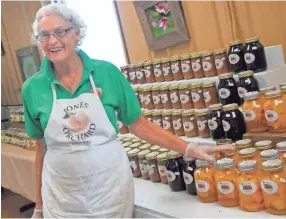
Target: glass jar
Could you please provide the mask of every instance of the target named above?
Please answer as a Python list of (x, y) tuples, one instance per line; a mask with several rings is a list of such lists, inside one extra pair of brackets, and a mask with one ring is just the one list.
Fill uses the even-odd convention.
[(239, 190), (239, 200), (240, 208), (245, 211), (252, 212), (256, 212), (260, 211), (264, 209), (264, 203), (262, 191), (260, 184), (260, 177), (261, 177), (260, 173), (257, 169), (257, 165), (256, 161), (252, 160), (247, 160), (249, 161), (244, 161), (240, 163), (239, 163), (238, 167), (239, 169), (239, 173), (237, 179), (237, 183)]
[(162, 121), (164, 130), (165, 130), (173, 134), (174, 134), (173, 124), (172, 119), (172, 111), (174, 110), (164, 110), (162, 113)]
[(153, 124), (154, 124), (162, 128), (163, 127), (162, 122), (162, 111), (160, 110), (153, 110), (152, 115), (152, 120)]
[(214, 51), (214, 54), (215, 64), (218, 75), (230, 72), (229, 65), (228, 57), (227, 53), (227, 49), (225, 48), (223, 49), (221, 49)]
[(156, 85), (152, 87), (151, 90), (152, 98), (154, 105), (155, 109), (162, 109), (163, 107), (163, 106), (160, 95), (161, 93), (160, 89), (160, 85)]
[(184, 79), (191, 79), (195, 77), (193, 72), (191, 63), (190, 56), (189, 54), (184, 54), (180, 56), (181, 63), (181, 67), (183, 74)]
[(154, 182), (160, 182), (161, 180), (160, 181), (160, 176), (157, 163), (157, 159), (156, 159), (159, 154), (159, 152), (152, 152), (146, 155), (147, 164), (147, 167), (150, 178), (151, 181)]
[(170, 58), (163, 58), (161, 64), (162, 62), (162, 67), (163, 75), (166, 81), (174, 81), (174, 78), (172, 73), (171, 68)]
[(170, 58), (171, 62), (171, 68), (173, 75), (174, 79), (177, 81), (182, 80), (184, 79), (181, 67), (181, 59), (180, 61), (179, 56), (174, 56)]
[(143, 88), (143, 89), (144, 105), (146, 109), (147, 109), (151, 110), (155, 108), (154, 105), (153, 100), (151, 94), (151, 86), (147, 86)]
[(182, 106), (180, 101), (179, 94), (178, 85), (172, 85), (169, 87), (169, 91), (172, 105), (174, 109), (182, 109)]
[(156, 78), (154, 74), (152, 61), (147, 61), (143, 63), (144, 67), (144, 71), (146, 80), (148, 83), (154, 83), (156, 82)]
[(198, 53), (191, 53), (190, 55), (192, 67), (192, 69), (194, 73), (195, 78), (201, 78), (205, 77), (202, 66), (202, 62), (201, 55)]
[(140, 142), (144, 145), (142, 145), (137, 148), (140, 149), (142, 151), (149, 149), (151, 146), (152, 145), (148, 143), (144, 143)]
[(195, 83), (190, 85), (191, 89), (192, 100), (195, 108), (198, 109), (204, 108), (206, 107), (205, 105), (204, 98), (203, 94), (202, 83)]
[(137, 84), (137, 80), (136, 75), (135, 67), (132, 63), (129, 67), (129, 75), (130, 83), (133, 85)]
[(134, 138), (126, 137), (122, 140), (125, 144), (125, 142), (129, 142)]
[(133, 144), (131, 141), (127, 141), (129, 142), (125, 142), (121, 145), (125, 148), (126, 148)]
[(268, 213), (280, 215), (286, 215), (286, 185), (285, 180), (286, 176), (286, 172), (283, 172), (283, 165), (281, 160), (277, 159), (273, 160), (269, 160), (262, 163), (262, 166), (263, 174), (261, 177), (261, 184), (265, 206)]
[(286, 81), (282, 82), (279, 84), (279, 86), (280, 88), (284, 86), (286, 86)]
[(241, 41), (237, 40), (229, 43), (230, 47), (229, 46), (228, 56), (230, 68), (231, 72), (234, 72), (236, 73), (247, 70), (246, 69), (246, 64), (244, 58), (244, 47)]
[(135, 149), (139, 147), (140, 145), (141, 147), (141, 143), (139, 142), (135, 142), (140, 139), (135, 139), (131, 141), (132, 145), (131, 143), (128, 147), (132, 149)]
[(261, 101), (259, 99), (259, 93), (256, 91), (252, 92), (250, 92), (246, 94), (244, 98), (245, 100), (242, 107), (242, 110), (246, 124), (247, 128), (247, 131), (251, 133), (267, 131), (268, 130), (267, 123), (265, 118), (263, 105)]
[(259, 38), (260, 37), (254, 37), (246, 40), (245, 48), (244, 59), (246, 64), (247, 70), (251, 70), (255, 72), (259, 72), (264, 71), (267, 69), (267, 64), (265, 55), (264, 46), (260, 43)]
[(182, 119), (183, 125), (185, 136), (190, 137), (194, 137), (199, 135), (198, 130), (197, 123), (195, 115), (195, 111), (191, 109), (189, 110), (184, 110), (182, 113)]
[(221, 119), (222, 113), (222, 104), (215, 104), (210, 106), (209, 107), (209, 111), (210, 109), (208, 116), (208, 125), (212, 139), (216, 141), (216, 140), (223, 139), (225, 138), (225, 134), (222, 123), (222, 117)]
[(243, 99), (246, 93), (253, 91), (259, 91), (259, 87), (258, 82), (253, 75), (253, 71), (246, 71), (238, 74), (239, 79), (237, 84), (238, 86), (238, 91), (239, 95), (243, 103)]
[(254, 146), (251, 139), (241, 139), (243, 140), (239, 140), (235, 142), (235, 147), (237, 154), (239, 150), (252, 147)]
[(259, 165), (260, 159), (259, 155), (260, 154), (256, 153), (256, 149), (252, 147), (248, 148), (245, 148), (238, 151), (238, 163), (248, 160), (255, 160)]
[[(216, 141), (216, 146), (225, 145), (232, 145), (233, 143), (231, 139), (221, 139)], [(220, 152), (216, 152), (215, 157), (216, 161), (217, 160), (223, 159), (221, 158), (221, 154)]]
[(280, 155), (281, 156), (279, 156), (281, 161), (283, 161), (283, 155), (286, 154), (286, 141), (283, 141), (276, 144), (276, 150), (278, 150)]
[(204, 100), (206, 107), (210, 107), (208, 106), (219, 103), (219, 100), (217, 92), (216, 83), (215, 81), (211, 81), (209, 82), (205, 82), (202, 84)]
[(199, 134), (200, 137), (205, 138), (209, 138), (210, 136), (210, 131), (208, 125), (208, 114), (209, 110), (207, 109), (199, 109), (201, 110), (196, 110), (195, 114), (196, 114), (197, 123)]
[(210, 203), (218, 201), (216, 187), (214, 176), (215, 172), (215, 168), (207, 161), (202, 160), (198, 159), (197, 161), (196, 159), (196, 168), (194, 176), (196, 185), (197, 194), (199, 201), (203, 202), (204, 203)]
[(279, 90), (275, 91), (272, 91), (265, 94), (265, 98), (266, 98), (264, 105), (265, 115), (266, 121), (267, 119), (268, 130), (271, 132), (285, 132), (286, 130), (286, 104), (281, 97), (281, 94)]
[(130, 82), (129, 73), (129, 66), (127, 65), (125, 66), (121, 66), (120, 69), (125, 78)]
[(225, 73), (227, 74), (222, 74), (219, 76), (218, 93), (219, 91), (220, 102), (224, 105), (235, 103), (239, 105), (241, 105), (241, 98), (239, 97), (237, 84), (233, 78), (233, 77), (232, 73)]
[(276, 90), (275, 86), (268, 86), (270, 87), (265, 87), (260, 89), (259, 92), (260, 94), (259, 99), (263, 104), (264, 105), (266, 97), (265, 99), (265, 95), (267, 92), (274, 91)]
[(168, 86), (169, 85), (163, 85), (163, 87), (162, 85), (160, 89), (161, 93), (160, 91), (161, 95), (161, 99), (164, 109), (172, 109), (173, 106), (172, 105), (169, 91)]
[(143, 62), (141, 62), (139, 63), (135, 65), (134, 64), (136, 75), (136, 76), (138, 84), (145, 84), (147, 82), (145, 76), (144, 71)]
[(282, 86), (281, 88), (280, 86), (282, 96), (283, 102), (286, 102), (286, 86)]
[(220, 159), (229, 158), (227, 159), (232, 159), (234, 162), (236, 167), (238, 165), (239, 161), (239, 159), (235, 151), (221, 151), (220, 154)]
[(172, 112), (172, 121), (174, 132), (176, 136), (184, 136), (185, 133), (184, 132), (182, 120), (182, 111), (184, 110), (175, 110), (173, 111)]
[(205, 51), (201, 53), (203, 69), (205, 77), (212, 77), (217, 75), (217, 71), (216, 71), (214, 58), (213, 53), (212, 51)]
[(186, 188), (184, 181), (183, 172), (184, 167), (183, 163), (183, 159), (182, 155), (174, 151), (171, 151), (167, 153), (167, 160), (166, 164), (167, 174), (168, 183), (171, 190), (172, 191), (176, 192), (185, 190)]
[(247, 133), (246, 132), (246, 129), (244, 121), (243, 115), (239, 109), (237, 104), (230, 104), (223, 106), (222, 120), (223, 128), (224, 129), (226, 138), (232, 139), (234, 141), (240, 140), (243, 138), (243, 134)]
[(143, 114), (143, 115), (149, 122), (153, 122), (152, 117), (152, 112), (154, 111), (150, 110), (144, 110), (142, 114)]
[(153, 67), (155, 78), (157, 82), (161, 82), (165, 81), (164, 75), (163, 74), (161, 60), (157, 59), (153, 61)]
[(187, 84), (183, 84), (178, 86), (180, 99), (181, 104), (183, 109), (193, 109), (194, 107), (192, 100), (191, 91), (190, 93), (189, 85)]
[(150, 153), (151, 151), (147, 149), (146, 150), (140, 151), (138, 154), (138, 161), (140, 168), (140, 169), (142, 176), (143, 179), (148, 180), (150, 179), (147, 167), (147, 164), (146, 155)]
[(141, 108), (143, 108), (141, 103), (139, 91), (138, 93), (139, 89), (139, 87), (135, 87), (137, 88), (133, 88), (134, 94), (135, 92), (136, 98), (137, 98)]
[(260, 153), (265, 150), (273, 149), (274, 148), (273, 144), (271, 140), (262, 140), (264, 141), (259, 141), (254, 144), (254, 145), (256, 149), (257, 156), (259, 157), (259, 162), (257, 163), (260, 163)]
[(140, 151), (140, 150), (136, 148), (136, 149), (131, 150), (127, 152), (127, 154), (130, 164), (133, 176), (137, 178), (141, 177), (141, 173), (139, 164), (138, 160), (138, 156), (137, 156)]
[(139, 100), (140, 102), (141, 108), (146, 108), (145, 105), (145, 101), (143, 92), (143, 88), (138, 87), (137, 89), (136, 87), (137, 92), (139, 96)]
[(120, 121), (117, 121), (117, 125), (120, 131), (120, 134), (125, 134), (129, 133), (129, 128)]
[(160, 175), (160, 179), (162, 183), (167, 184), (168, 184), (167, 173), (166, 165), (167, 159), (167, 153), (165, 152), (166, 153), (161, 153), (157, 156), (156, 160), (157, 158), (158, 170)]
[(193, 195), (197, 195), (196, 188), (196, 186), (194, 178), (194, 173), (196, 168), (195, 159), (191, 158), (184, 158), (185, 165), (183, 173), (184, 181), (186, 185), (186, 189), (188, 193), (188, 194)]
[(157, 145), (154, 145), (148, 149), (152, 152), (156, 152), (160, 150), (161, 148), (161, 147)]
[(263, 162), (268, 160), (279, 159), (279, 152), (275, 149), (269, 149), (267, 150), (263, 150), (260, 154), (260, 160), (259, 167)]

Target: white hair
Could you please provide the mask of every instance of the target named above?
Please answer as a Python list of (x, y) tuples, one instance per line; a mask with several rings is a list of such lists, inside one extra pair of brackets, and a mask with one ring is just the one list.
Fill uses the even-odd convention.
[(64, 19), (68, 21), (72, 24), (73, 27), (77, 28), (80, 32), (81, 39), (77, 44), (78, 47), (82, 44), (82, 40), (85, 38), (86, 34), (87, 27), (85, 23), (78, 13), (71, 9), (66, 6), (66, 5), (58, 3), (51, 3), (53, 4), (46, 5), (40, 8), (37, 13), (34, 21), (32, 25), (33, 32), (32, 37), (33, 44), (36, 40), (37, 42), (36, 37), (39, 33), (39, 23), (41, 19), (45, 16), (50, 15), (54, 15), (52, 14), (59, 16)]

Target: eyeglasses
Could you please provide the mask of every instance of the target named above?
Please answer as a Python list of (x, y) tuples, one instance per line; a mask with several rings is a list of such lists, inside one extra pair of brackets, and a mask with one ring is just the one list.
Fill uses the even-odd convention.
[(36, 39), (42, 42), (44, 41), (48, 41), (51, 35), (52, 35), (56, 38), (58, 39), (66, 35), (66, 33), (70, 31), (70, 30), (74, 28), (75, 27), (70, 27), (66, 29), (58, 29), (56, 30), (52, 33), (45, 32), (39, 33), (36, 37)]

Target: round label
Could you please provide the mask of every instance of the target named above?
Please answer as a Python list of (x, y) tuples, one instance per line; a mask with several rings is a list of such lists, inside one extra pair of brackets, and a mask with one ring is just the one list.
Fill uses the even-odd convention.
[(129, 73), (130, 79), (131, 80), (133, 81), (136, 77), (136, 76), (135, 72), (131, 72)]
[(208, 125), (210, 130), (212, 131), (216, 129), (217, 129), (218, 125), (218, 123), (216, 121), (212, 120), (208, 120)]
[(179, 98), (176, 93), (172, 93), (170, 94), (171, 102), (174, 103), (178, 102)]
[(162, 94), (161, 97), (162, 103), (167, 103), (168, 101), (168, 95), (166, 94)]
[(179, 118), (178, 120), (174, 120), (173, 122), (173, 126), (174, 130), (178, 130), (182, 128), (182, 124)]
[(274, 122), (278, 120), (278, 113), (275, 111), (271, 110), (267, 110), (265, 113), (265, 117), (267, 121), (272, 122)]
[(194, 129), (194, 125), (190, 122), (184, 122), (183, 125), (185, 131), (188, 132), (192, 131)]
[(181, 63), (182, 72), (185, 73), (191, 70), (189, 69), (191, 68), (189, 64), (183, 63), (182, 65)]
[(142, 79), (144, 75), (142, 71), (137, 71), (136, 73), (137, 79)]
[(250, 64), (254, 62), (255, 58), (255, 56), (251, 53), (245, 53), (244, 56), (245, 62), (248, 64)]
[(229, 97), (230, 95), (230, 90), (225, 88), (220, 88), (219, 91), (219, 96), (223, 99), (225, 99)]
[(185, 184), (191, 184), (193, 181), (193, 176), (191, 174), (187, 173), (184, 171), (183, 170), (183, 175)]
[(217, 184), (217, 185), (219, 192), (226, 195), (227, 194), (229, 194), (233, 192), (234, 191), (234, 187), (232, 183), (227, 181), (222, 181)]
[(180, 96), (180, 100), (182, 104), (184, 104), (188, 103), (190, 99), (188, 95), (184, 94), (181, 94)]
[(197, 93), (192, 93), (191, 96), (192, 94), (192, 98), (193, 102), (198, 102), (200, 99), (200, 95)]
[(261, 187), (264, 192), (270, 195), (271, 195), (277, 192), (278, 188), (277, 184), (274, 182), (270, 180), (262, 180), (261, 183)]
[(206, 119), (205, 121), (197, 121), (198, 126), (198, 130), (201, 131), (203, 131), (206, 127), (205, 123), (207, 123)]
[(152, 122), (152, 118), (148, 118), (148, 121), (151, 122)]
[(228, 58), (229, 58), (229, 62), (232, 64), (237, 64), (239, 62), (240, 58), (237, 54), (230, 54)]
[(123, 123), (121, 121), (117, 121), (117, 125), (120, 130), (123, 126)]
[(153, 123), (158, 126), (161, 127), (162, 127), (162, 123), (160, 119), (156, 120), (153, 120)]
[(203, 69), (204, 71), (208, 71), (212, 68), (212, 64), (209, 62), (203, 62)]
[(145, 102), (145, 99), (143, 95), (139, 95), (140, 98), (140, 102), (143, 103)]
[(205, 102), (209, 102), (211, 100), (211, 96), (209, 92), (208, 91), (203, 93)]
[(246, 121), (251, 121), (255, 119), (256, 117), (256, 115), (254, 111), (250, 110), (247, 110), (243, 111), (244, 116)]
[(150, 70), (146, 70), (145, 68), (145, 77), (148, 78), (151, 76), (151, 71)]
[(179, 72), (179, 67), (177, 62), (176, 64), (172, 65), (172, 73), (175, 74)]
[(196, 72), (200, 71), (201, 67), (200, 63), (195, 62), (193, 63), (192, 64), (192, 68), (194, 72)]
[(167, 178), (169, 182), (173, 182), (176, 178), (175, 172), (174, 174), (172, 171), (166, 171)]
[(153, 96), (153, 103), (155, 104), (159, 104), (161, 101), (160, 97), (158, 96)]
[(154, 170), (155, 165), (154, 164), (152, 165), (147, 165), (147, 167), (149, 175), (153, 175), (155, 171)]
[(231, 127), (229, 123), (230, 122), (228, 122), (224, 120), (222, 120), (223, 128), (225, 132), (229, 131)]
[(134, 171), (137, 169), (137, 165), (135, 161), (132, 161), (131, 160), (130, 165)]
[(156, 77), (160, 77), (162, 74), (162, 70), (158, 69), (154, 69), (154, 73)]
[(158, 170), (160, 175), (162, 176), (166, 176), (166, 173), (167, 171), (165, 166), (158, 166)]
[(146, 164), (139, 164), (141, 173), (144, 174), (148, 172)]
[(238, 93), (240, 97), (240, 98), (244, 98), (245, 94), (248, 92), (245, 88), (241, 87), (238, 87)]
[(167, 130), (171, 128), (171, 123), (168, 121), (164, 120), (163, 123), (163, 127), (166, 131)]
[(203, 193), (208, 192), (209, 188), (210, 188), (209, 184), (205, 181), (201, 180), (197, 180), (196, 183), (196, 187), (197, 191)]
[(128, 78), (128, 77), (127, 73), (123, 73), (124, 76), (127, 80)]
[(219, 59), (216, 59), (215, 61), (216, 69), (218, 69), (218, 70), (222, 68), (224, 63), (223, 60)]
[(145, 103), (146, 105), (150, 104), (151, 100), (150, 95), (148, 95), (144, 97)]
[(169, 67), (167, 68), (163, 68), (163, 74), (164, 76), (168, 76), (170, 73), (170, 68)]

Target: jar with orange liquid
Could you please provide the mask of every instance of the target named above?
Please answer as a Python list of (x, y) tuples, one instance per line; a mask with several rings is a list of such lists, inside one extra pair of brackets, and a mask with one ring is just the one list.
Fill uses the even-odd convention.
[(259, 99), (262, 103), (264, 106), (265, 98), (265, 93), (272, 91), (275, 91), (276, 90), (275, 86), (268, 86), (270, 87), (265, 87), (260, 89), (259, 92), (260, 94)]
[(252, 147), (248, 148), (246, 148), (239, 150), (238, 155), (238, 163), (249, 160), (255, 160), (257, 163), (258, 164), (260, 160), (259, 154), (257, 152), (256, 154), (256, 149)]
[(232, 207), (239, 206), (239, 197), (236, 182), (238, 172), (236, 168), (235, 167), (235, 163), (233, 159), (225, 158), (222, 159), (217, 161), (216, 164), (215, 180), (217, 191), (219, 204), (225, 207)]
[(263, 196), (266, 209), (267, 212), (273, 214), (282, 215), (286, 215), (286, 174), (285, 170), (283, 173), (283, 166), (282, 161), (278, 159), (273, 159), (275, 160), (269, 160), (262, 163), (262, 166), (263, 174), (261, 177), (261, 187), (263, 192)]
[(282, 96), (284, 102), (286, 102), (286, 85), (280, 87)]
[(253, 147), (253, 144), (251, 140), (249, 139), (241, 139), (243, 140), (239, 140), (235, 142), (235, 148), (237, 155), (239, 155), (239, 151), (242, 149)]
[[(257, 212), (262, 210), (265, 208), (264, 205), (263, 196), (260, 184), (260, 173), (257, 169), (257, 162), (253, 160), (248, 160), (240, 163), (238, 164), (239, 172), (237, 179), (237, 186), (239, 189), (239, 196), (240, 208), (243, 210), (250, 212)], [(244, 150), (248, 150), (246, 149), (241, 149)]]
[(256, 142), (254, 146), (259, 157), (259, 161), (260, 159), (260, 153), (265, 150), (272, 149), (274, 149), (273, 144), (271, 140), (262, 140), (264, 141), (260, 141)]
[(239, 160), (238, 161), (238, 157), (235, 151), (221, 151), (220, 154), (220, 159), (226, 158), (233, 159), (235, 163), (235, 165), (237, 165)]
[(286, 154), (286, 141), (282, 141), (284, 142), (280, 142), (276, 144), (276, 150), (278, 150), (279, 154), (280, 161), (281, 159), (283, 162), (283, 155)]
[[(219, 146), (220, 145), (233, 144), (232, 140), (230, 139), (223, 139), (216, 141), (216, 145)], [(221, 155), (220, 152), (217, 152), (215, 156), (216, 160), (217, 160), (221, 159)]]
[(260, 159), (259, 168), (263, 162), (269, 160), (275, 159), (279, 159), (279, 152), (277, 150), (273, 149), (267, 149), (269, 150), (265, 150), (260, 153)]
[(284, 168), (284, 172), (286, 172), (286, 152), (284, 155), (283, 153), (283, 158)]
[(196, 166), (197, 168), (194, 175), (196, 185), (197, 193), (197, 194), (199, 201), (206, 203), (210, 203), (218, 201), (217, 200), (217, 196), (215, 180), (214, 179), (215, 169), (211, 164), (210, 162), (198, 159), (197, 161), (196, 159)]

